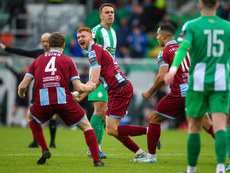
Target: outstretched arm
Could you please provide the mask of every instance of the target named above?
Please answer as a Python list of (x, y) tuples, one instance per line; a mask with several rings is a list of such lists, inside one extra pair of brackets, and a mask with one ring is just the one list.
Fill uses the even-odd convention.
[(164, 65), (166, 66), (160, 66), (159, 71), (157, 75), (156, 79), (152, 87), (148, 90), (143, 92), (142, 95), (144, 99), (148, 99), (149, 98), (160, 88), (164, 85), (164, 78), (167, 73), (169, 68), (168, 65)]

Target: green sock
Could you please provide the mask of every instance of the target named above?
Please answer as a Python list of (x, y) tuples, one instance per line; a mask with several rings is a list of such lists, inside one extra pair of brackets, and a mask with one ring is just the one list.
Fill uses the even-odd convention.
[(197, 164), (198, 157), (200, 152), (201, 144), (200, 138), (200, 134), (190, 134), (188, 135), (187, 146), (187, 157), (188, 165), (191, 166), (196, 166)]
[(221, 163), (224, 164), (225, 164), (226, 159), (227, 145), (227, 139), (226, 132), (224, 130), (220, 130), (216, 132), (215, 135), (215, 148), (217, 160), (217, 164)]
[(100, 133), (98, 139), (98, 144), (100, 145), (103, 137), (104, 131), (105, 122), (103, 119), (101, 122), (101, 125), (100, 129), (101, 127)]
[(230, 159), (230, 126), (227, 126), (226, 130), (227, 134), (227, 148), (228, 156)]
[(94, 114), (93, 114), (91, 118), (90, 123), (95, 132), (97, 140), (98, 141), (100, 135), (101, 127), (102, 118), (101, 117)]

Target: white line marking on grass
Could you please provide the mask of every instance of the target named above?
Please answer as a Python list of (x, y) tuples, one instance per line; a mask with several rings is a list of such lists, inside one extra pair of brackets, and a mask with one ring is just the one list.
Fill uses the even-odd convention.
[[(33, 156), (42, 155), (40, 154), (26, 154), (20, 153), (22, 154), (0, 154), (0, 156)], [(167, 154), (156, 154), (159, 156), (183, 156), (188, 155), (185, 153), (171, 153)], [(78, 156), (87, 155), (85, 154), (53, 154), (51, 155), (58, 156)], [(106, 154), (109, 156), (125, 156), (123, 155), (129, 156), (134, 154)], [(199, 155), (208, 156), (213, 156), (214, 154), (215, 153), (211, 154), (204, 153)]]

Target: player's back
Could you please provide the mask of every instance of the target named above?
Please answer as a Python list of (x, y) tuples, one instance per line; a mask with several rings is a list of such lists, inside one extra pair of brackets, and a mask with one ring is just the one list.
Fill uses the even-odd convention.
[[(187, 89), (188, 79), (188, 72), (190, 64), (189, 54), (187, 52), (187, 56), (184, 59), (179, 68), (176, 74), (175, 78), (173, 82), (170, 86), (171, 92), (173, 96), (178, 97), (185, 97)], [(168, 62), (169, 68), (170, 68), (174, 59), (175, 54), (180, 44), (172, 42), (174, 44), (169, 44), (162, 50), (163, 52), (163, 56), (166, 62), (167, 64)]]
[(101, 65), (101, 69), (100, 80), (103, 82), (106, 89), (110, 88), (114, 88), (120, 83), (127, 79), (124, 75), (119, 66), (109, 51), (108, 51), (100, 45), (98, 44), (93, 44), (92, 49), (93, 51), (91, 52), (95, 51), (95, 52), (99, 65)]
[(77, 74), (76, 68), (72, 60), (68, 57), (58, 52), (50, 52), (42, 55), (36, 59), (33, 63), (34, 70), (35, 86), (35, 90), (34, 95), (35, 103), (38, 103), (42, 105), (63, 104), (67, 104), (68, 100), (72, 98), (71, 94), (69, 90), (69, 79), (72, 77), (78, 77), (78, 72)]
[[(190, 82), (195, 89), (193, 90), (203, 91), (204, 89), (209, 90), (226, 90), (227, 74), (227, 64), (229, 56), (229, 52), (230, 44), (229, 42), (230, 38), (230, 23), (227, 21), (222, 19), (217, 16), (203, 16), (189, 23), (186, 28), (186, 36), (184, 40), (191, 43), (190, 55), (191, 57), (191, 64), (190, 71), (191, 75)], [(194, 79), (201, 81), (202, 86), (197, 86), (200, 84), (193, 86)], [(222, 83), (220, 88), (217, 83)], [(219, 76), (214, 75), (219, 73)]]

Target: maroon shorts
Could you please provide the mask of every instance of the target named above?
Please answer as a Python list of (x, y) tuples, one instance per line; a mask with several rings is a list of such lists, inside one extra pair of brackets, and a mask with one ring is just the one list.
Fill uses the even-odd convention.
[(113, 89), (108, 91), (108, 103), (107, 116), (109, 116), (115, 118), (123, 118), (126, 114), (127, 108), (132, 97), (133, 93), (133, 88), (132, 84), (128, 81), (128, 83), (124, 86), (121, 87), (117, 89)]
[(30, 113), (35, 120), (39, 123), (41, 124), (44, 123), (50, 119), (54, 114), (58, 114), (65, 123), (67, 125), (71, 127), (78, 125), (85, 117), (86, 116), (82, 108), (74, 100), (70, 100), (67, 104), (60, 104), (44, 106), (40, 106), (39, 104), (34, 103), (30, 108)]
[(155, 108), (156, 113), (160, 114), (161, 115), (170, 119), (175, 119), (175, 118), (180, 112), (185, 111), (185, 97), (174, 97), (170, 95), (172, 94), (168, 94), (160, 100)]

